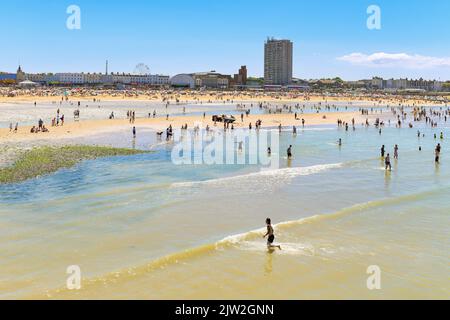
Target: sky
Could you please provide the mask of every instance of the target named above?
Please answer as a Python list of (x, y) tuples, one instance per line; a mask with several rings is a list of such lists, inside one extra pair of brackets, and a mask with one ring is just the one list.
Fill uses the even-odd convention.
[[(268, 36), (294, 41), (294, 77), (306, 79), (340, 77), (346, 80), (367, 79), (377, 75), (385, 78), (400, 77), (450, 80), (450, 0), (444, 0), (189, 0), (15, 0), (0, 2), (0, 71), (15, 72), (20, 61), (25, 72), (104, 72), (106, 59), (112, 72), (133, 72), (137, 64), (144, 63), (149, 66), (151, 73), (170, 75), (213, 70), (228, 74), (236, 73), (241, 65), (246, 65), (251, 76), (264, 76), (264, 43)], [(80, 8), (80, 29), (69, 29), (66, 21), (73, 22), (71, 13), (66, 11), (71, 4)], [(368, 29), (368, 19), (373, 24), (373, 11), (367, 12), (370, 5), (376, 5), (380, 10), (380, 29)]]

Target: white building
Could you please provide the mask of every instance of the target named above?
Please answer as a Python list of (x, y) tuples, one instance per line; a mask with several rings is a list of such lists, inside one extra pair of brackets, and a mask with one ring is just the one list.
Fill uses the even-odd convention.
[(85, 78), (83, 73), (56, 73), (55, 76), (56, 81), (65, 84), (84, 84), (85, 82)]
[(84, 84), (92, 84), (90, 85), (97, 84), (101, 84), (103, 81), (103, 74), (99, 73), (86, 73), (88, 74), (83, 74), (84, 78)]
[(119, 73), (106, 75), (99, 73), (58, 73), (53, 76), (47, 75), (46, 76), (42, 75), (31, 77), (29, 77), (40, 81), (38, 82), (56, 82), (69, 85), (81, 85), (88, 84), (86, 85), (105, 84), (117, 84), (140, 85), (169, 85), (169, 76), (157, 75), (138, 75)]
[(109, 82), (122, 84), (149, 85), (169, 85), (170, 81), (170, 77), (161, 75), (141, 75), (129, 74), (121, 73), (123, 74), (118, 73), (114, 74), (114, 73), (107, 76), (105, 82)]

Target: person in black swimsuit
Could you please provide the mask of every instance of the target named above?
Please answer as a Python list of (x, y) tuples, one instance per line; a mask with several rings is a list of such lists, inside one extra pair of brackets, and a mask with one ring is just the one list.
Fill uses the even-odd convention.
[(272, 219), (268, 218), (266, 220), (267, 229), (267, 233), (264, 235), (263, 239), (264, 238), (268, 237), (267, 244), (268, 249), (271, 250), (277, 248), (280, 250), (281, 250), (281, 246), (279, 246), (273, 245), (275, 239), (274, 230), (271, 224), (271, 220)]
[(287, 151), (287, 154), (288, 160), (292, 159), (292, 145), (290, 145)]

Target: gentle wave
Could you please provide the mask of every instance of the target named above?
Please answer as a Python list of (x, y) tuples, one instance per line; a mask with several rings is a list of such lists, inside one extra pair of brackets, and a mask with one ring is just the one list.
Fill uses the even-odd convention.
[(257, 177), (276, 177), (293, 178), (298, 176), (302, 176), (311, 175), (334, 169), (340, 168), (344, 166), (344, 163), (338, 163), (334, 164), (330, 164), (318, 165), (307, 167), (303, 167), (287, 168), (272, 170), (264, 170), (243, 175), (214, 179), (210, 180), (185, 182), (174, 183), (170, 186), (173, 188), (186, 187), (191, 187), (197, 185), (204, 185), (215, 184), (232, 181), (249, 179)]
[[(133, 267), (115, 272), (109, 273), (97, 278), (83, 280), (83, 288), (87, 290), (91, 287), (107, 285), (112, 282), (124, 281), (175, 265), (185, 263), (195, 258), (234, 248), (240, 250), (262, 252), (266, 250), (264, 241), (259, 240), (266, 230), (264, 227), (247, 232), (229, 236), (213, 244), (209, 244), (179, 252), (159, 258), (147, 264), (137, 267)], [(360, 212), (380, 207), (394, 205), (413, 201), (422, 200), (431, 196), (442, 193), (448, 193), (449, 186), (448, 188), (432, 190), (415, 194), (411, 194), (392, 198), (377, 200), (359, 204), (343, 209), (331, 214), (321, 215), (315, 215), (297, 220), (282, 222), (274, 225), (274, 230), (279, 231), (288, 230), (296, 226), (307, 224), (319, 223), (322, 221), (333, 220)], [(308, 244), (300, 243), (281, 243), (283, 250), (280, 254), (314, 256), (316, 248)], [(51, 298), (59, 293), (68, 291), (65, 289), (57, 289), (59, 290), (48, 291), (46, 296)]]

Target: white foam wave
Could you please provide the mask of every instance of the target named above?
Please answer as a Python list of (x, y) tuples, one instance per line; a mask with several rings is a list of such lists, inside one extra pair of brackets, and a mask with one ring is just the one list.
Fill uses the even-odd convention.
[(182, 182), (178, 183), (174, 183), (170, 186), (173, 188), (178, 187), (190, 187), (198, 185), (205, 185), (218, 184), (242, 180), (249, 180), (249, 179), (262, 177), (267, 178), (293, 178), (299, 176), (306, 176), (320, 173), (326, 171), (343, 167), (345, 165), (342, 163), (337, 163), (335, 164), (328, 164), (318, 165), (307, 167), (301, 167), (287, 168), (271, 170), (263, 170), (256, 172), (243, 175), (222, 178), (202, 181)]
[[(279, 252), (277, 249), (277, 254), (292, 255), (298, 255), (311, 256), (315, 255), (315, 249), (312, 245), (308, 244), (296, 243), (278, 243), (274, 245), (280, 245), (282, 249)], [(265, 242), (247, 241), (241, 243), (238, 248), (239, 250), (248, 251), (255, 251), (260, 252), (266, 250)]]

